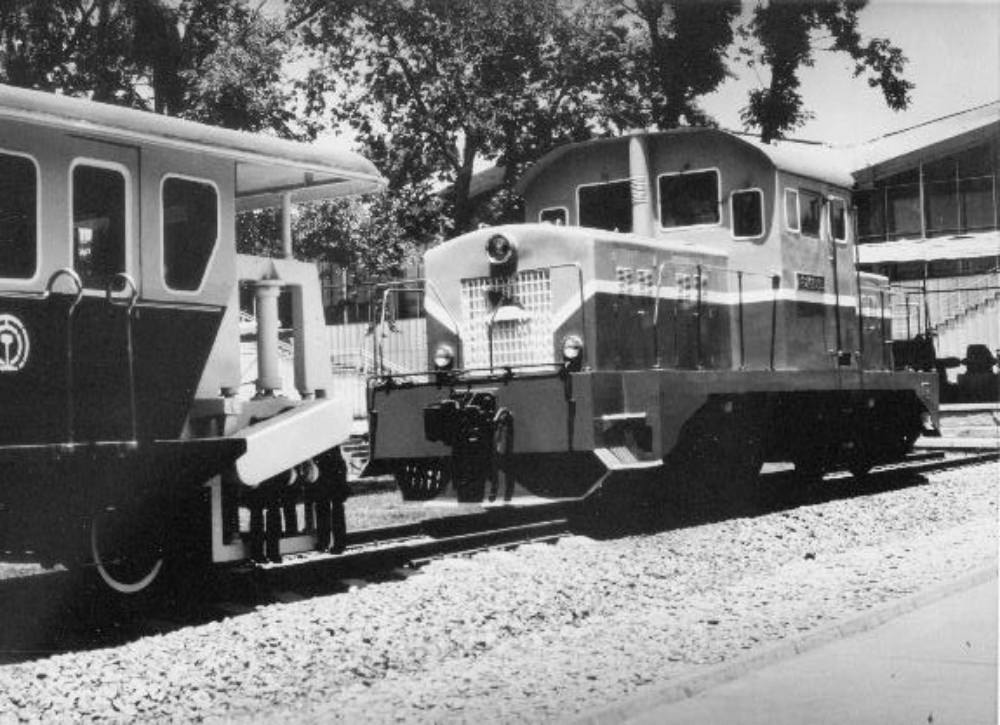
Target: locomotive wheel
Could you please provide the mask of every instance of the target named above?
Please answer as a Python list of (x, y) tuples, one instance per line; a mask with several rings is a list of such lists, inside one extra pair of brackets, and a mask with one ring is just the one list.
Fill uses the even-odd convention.
[(414, 460), (405, 462), (395, 473), (395, 479), (404, 501), (424, 501), (433, 499), (443, 492), (450, 480), (447, 469), (440, 459)]
[(115, 592), (122, 594), (136, 594), (150, 587), (158, 578), (164, 566), (164, 548), (161, 536), (157, 533), (155, 525), (151, 527), (140, 517), (118, 508), (109, 507), (93, 516), (90, 532), (91, 554), (96, 570), (104, 584)]

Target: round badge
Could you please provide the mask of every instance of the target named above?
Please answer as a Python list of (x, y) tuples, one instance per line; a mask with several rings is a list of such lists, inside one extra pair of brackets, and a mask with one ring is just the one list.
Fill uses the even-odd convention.
[(0, 373), (15, 372), (20, 371), (26, 364), (30, 349), (30, 340), (24, 324), (15, 315), (5, 314), (0, 314)]

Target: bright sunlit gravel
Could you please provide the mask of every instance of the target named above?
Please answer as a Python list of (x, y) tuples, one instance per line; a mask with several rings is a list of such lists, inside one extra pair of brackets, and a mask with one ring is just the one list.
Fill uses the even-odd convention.
[(118, 648), (65, 655), (0, 668), (0, 720), (234, 720), (313, 722), (539, 722), (570, 717), (823, 627), (878, 606), (996, 564), (998, 466), (993, 464), (929, 475), (927, 485), (648, 535), (600, 541), (580, 537), (432, 563), (410, 579), (372, 585), (349, 593), (264, 607), (248, 615), (141, 640)]

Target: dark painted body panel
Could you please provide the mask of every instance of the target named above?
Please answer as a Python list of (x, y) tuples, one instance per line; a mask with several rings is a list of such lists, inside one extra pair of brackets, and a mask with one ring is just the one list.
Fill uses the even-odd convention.
[[(130, 408), (127, 332), (128, 309), (110, 305), (101, 297), (83, 297), (72, 317), (71, 369), (68, 353), (69, 297), (54, 295), (48, 298), (0, 297), (0, 313), (20, 319), (31, 348), (22, 368), (0, 372), (0, 405), (4, 406), (0, 426), (0, 445), (67, 442), (71, 415), (73, 438), (77, 441), (127, 440), (133, 438)], [(132, 312), (132, 325), (138, 438), (175, 438), (180, 435), (194, 392), (217, 331), (223, 311), (207, 308), (159, 308), (138, 306)]]

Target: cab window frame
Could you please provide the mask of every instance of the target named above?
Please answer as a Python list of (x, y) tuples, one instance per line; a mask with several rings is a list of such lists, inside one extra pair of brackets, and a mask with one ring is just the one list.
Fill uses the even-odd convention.
[[(733, 240), (745, 240), (760, 239), (766, 235), (766, 211), (764, 197), (764, 190), (759, 187), (748, 187), (732, 190), (729, 195), (730, 230)], [(738, 194), (757, 194), (759, 202), (759, 209), (760, 229), (759, 233), (748, 235), (736, 235), (736, 217), (734, 205), (734, 197)]]
[[(725, 200), (722, 195), (723, 183), (720, 167), (705, 167), (694, 169), (686, 169), (681, 171), (665, 172), (657, 175), (656, 180), (657, 220), (660, 231), (672, 231), (692, 229), (721, 227), (724, 223), (723, 208), (725, 204)], [(664, 225), (663, 210), (664, 209), (662, 187), (663, 179), (667, 177), (680, 177), (713, 173), (716, 181), (714, 206), (717, 219), (711, 222), (699, 222), (691, 224)]]
[[(74, 177), (76, 169), (82, 166), (118, 173), (122, 177), (124, 190), (123, 201), (123, 269), (112, 274), (110, 278), (122, 273), (132, 276), (134, 258), (133, 245), (134, 236), (133, 229), (134, 182), (132, 171), (124, 163), (86, 156), (74, 157), (69, 165), (68, 178), (68, 192), (69, 240), (71, 268), (76, 274), (81, 274), (77, 267), (77, 244), (74, 232), (76, 228), (75, 182)], [(84, 294), (106, 294), (107, 286), (100, 288), (90, 285), (80, 275)]]
[[(163, 175), (160, 180), (158, 202), (160, 239), (159, 237), (160, 280), (165, 290), (176, 295), (197, 296), (203, 291), (220, 246), (222, 234), (222, 195), (218, 184), (211, 179), (178, 173), (171, 172)], [(166, 207), (164, 203), (164, 189), (169, 180), (178, 180), (212, 188), (215, 196), (215, 236), (210, 254), (206, 258), (197, 287), (193, 288), (173, 287), (168, 279), (167, 250), (167, 228)]]
[[(618, 178), (585, 183), (577, 185), (575, 193), (577, 210), (577, 219), (576, 226), (584, 227), (580, 194), (582, 189), (603, 186), (608, 186), (626, 184), (629, 190), (629, 198), (631, 198), (631, 187), (632, 181), (630, 177), (623, 177)], [(613, 233), (619, 233), (630, 234), (633, 232), (631, 212), (631, 203), (629, 203), (628, 229), (624, 231), (620, 229), (609, 229), (606, 227), (592, 227)]]
[(0, 272), (0, 280), (12, 284), (30, 284), (38, 281), (42, 272), (43, 262), (43, 254), (41, 228), (42, 216), (42, 178), (41, 167), (36, 157), (22, 151), (0, 147), (0, 155), (24, 159), (31, 163), (34, 171), (34, 218), (33, 222), (34, 232), (34, 270), (30, 276), (8, 276)]

